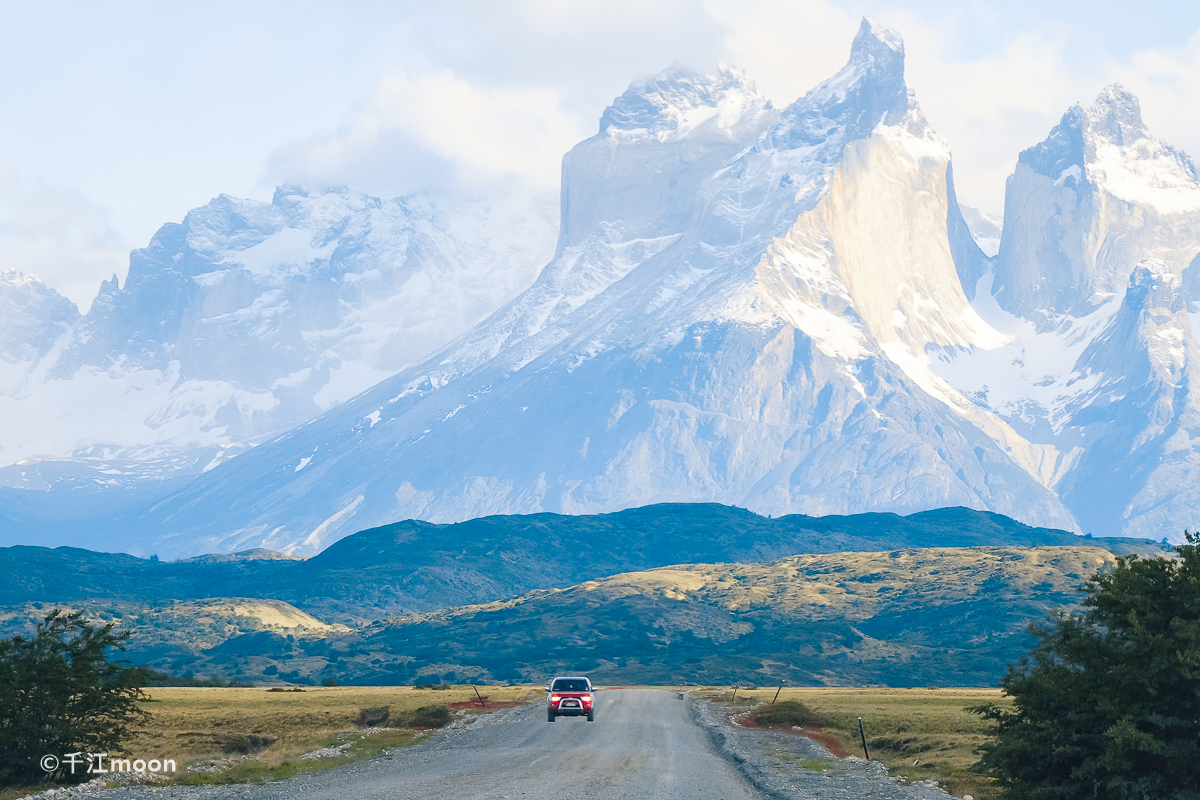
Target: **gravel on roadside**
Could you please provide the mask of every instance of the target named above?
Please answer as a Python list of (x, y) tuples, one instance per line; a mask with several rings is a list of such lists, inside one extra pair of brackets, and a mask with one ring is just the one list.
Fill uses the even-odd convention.
[(714, 703), (694, 698), (691, 693), (680, 692), (681, 699), (691, 704), (692, 718), (710, 735), (718, 752), (733, 763), (754, 787), (769, 797), (785, 800), (859, 800), (863, 798), (905, 800), (951, 800), (952, 796), (930, 781), (911, 783), (889, 775), (885, 765), (853, 756), (838, 758), (822, 745), (804, 735), (745, 727), (736, 722), (736, 718), (747, 712), (747, 707), (724, 708)]

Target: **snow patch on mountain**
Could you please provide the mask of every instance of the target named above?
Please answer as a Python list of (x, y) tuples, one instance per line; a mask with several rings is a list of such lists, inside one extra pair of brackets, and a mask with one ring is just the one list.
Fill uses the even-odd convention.
[(1003, 218), (998, 215), (990, 214), (979, 209), (960, 203), (959, 208), (974, 240), (982, 252), (989, 258), (994, 258), (999, 251), (1003, 227)]

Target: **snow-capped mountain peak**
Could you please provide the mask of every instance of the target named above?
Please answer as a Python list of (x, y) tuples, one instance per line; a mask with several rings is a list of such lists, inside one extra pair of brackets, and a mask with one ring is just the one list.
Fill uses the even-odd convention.
[(35, 279), (4, 272), (0, 286), (0, 487), (41, 487), (52, 480), (13, 464), (36, 457), (56, 459), (78, 484), (95, 489), (108, 484), (158, 480), (174, 472), (213, 467), (246, 445), (289, 429), (351, 397), (439, 347), (527, 286), (553, 243), (552, 220), (535, 208), (511, 210), (480, 201), (434, 203), (420, 196), (384, 200), (344, 189), (312, 191), (285, 185), (266, 203), (222, 195), (157, 232), (148, 246), (132, 252), (126, 284), (105, 280), (87, 316)]
[(574, 147), (563, 159), (559, 256), (602, 228), (619, 227), (628, 238), (654, 239), (683, 230), (689, 223), (702, 182), (778, 119), (778, 113), (741, 72), (724, 66), (711, 73), (700, 73), (681, 67), (673, 67), (653, 77), (635, 82), (603, 113), (598, 134)]
[(1090, 108), (1072, 106), (1044, 141), (1022, 152), (1006, 193), (1005, 230), (996, 268), (997, 299), (1003, 307), (1023, 317), (1040, 317), (1050, 328), (1061, 315), (1085, 316), (1126, 290), (1134, 265), (1148, 257), (1158, 259), (1179, 276), (1197, 255), (1192, 243), (1200, 232), (1200, 175), (1187, 155), (1153, 136), (1142, 122), (1138, 100), (1117, 83), (1104, 89)]
[(633, 139), (648, 136), (664, 142), (684, 137), (707, 123), (714, 133), (736, 139), (739, 124), (744, 123), (748, 112), (752, 116), (771, 112), (770, 102), (758, 94), (754, 85), (741, 70), (722, 65), (712, 72), (702, 73), (683, 66), (675, 65), (651, 77), (635, 82), (605, 110), (600, 120), (600, 134), (617, 139)]
[(899, 34), (866, 17), (853, 42), (848, 63), (838, 73), (803, 96), (784, 111), (780, 122), (767, 136), (761, 149), (792, 148), (822, 144), (837, 148), (849, 141), (868, 136), (880, 124), (895, 125), (909, 113), (910, 99), (904, 76), (904, 48)]
[(1091, 107), (1086, 113), (1093, 131), (1119, 145), (1131, 144), (1149, 135), (1141, 116), (1139, 99), (1117, 82), (1102, 89)]
[(1090, 108), (1077, 105), (1068, 110), (1046, 141), (1023, 152), (1019, 160), (1039, 174), (1051, 179), (1055, 185), (1077, 188), (1083, 183), (1090, 183), (1124, 201), (1152, 208), (1159, 213), (1179, 213), (1200, 210), (1200, 177), (1191, 159), (1184, 153), (1151, 136), (1142, 119), (1139, 100), (1119, 84), (1114, 83), (1102, 90)]
[(7, 362), (11, 364), (36, 360), (49, 351), (55, 342), (80, 316), (77, 308), (72, 302), (44, 284), (37, 276), (6, 269), (0, 272), (0, 363)]

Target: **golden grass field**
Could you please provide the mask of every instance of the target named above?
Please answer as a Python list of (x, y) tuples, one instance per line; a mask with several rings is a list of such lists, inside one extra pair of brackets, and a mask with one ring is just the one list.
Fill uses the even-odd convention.
[[(971, 772), (970, 768), (978, 759), (977, 749), (988, 739), (991, 726), (980, 717), (967, 711), (968, 707), (995, 703), (1001, 705), (1011, 702), (997, 689), (784, 687), (778, 700), (796, 700), (828, 718), (831, 724), (822, 730), (840, 744), (844, 752), (862, 757), (863, 753), (857, 719), (861, 715), (871, 757), (887, 765), (891, 773), (913, 781), (935, 779), (951, 794), (960, 797), (968, 793), (978, 800), (999, 796), (989, 779)], [(771, 703), (776, 688), (737, 691), (736, 703)], [(724, 690), (723, 698), (732, 698), (732, 689), (701, 690), (702, 696)], [(820, 764), (806, 765), (810, 768), (820, 768)]]
[[(428, 705), (452, 705), (471, 713), (483, 712), (470, 685), (443, 690), (418, 689), (411, 687), (305, 687), (303, 692), (272, 692), (262, 688), (153, 688), (146, 690), (152, 700), (142, 706), (153, 715), (148, 725), (126, 747), (133, 754), (152, 754), (145, 757), (176, 758), (182, 770), (184, 764), (228, 756), (225, 744), (239, 737), (275, 737), (275, 741), (257, 754), (268, 765), (281, 764), (307, 752), (335, 744), (339, 735), (357, 731), (356, 719), (361, 708), (390, 707), (393, 716)], [(542, 687), (480, 687), (480, 693), (492, 703), (512, 705), (543, 697)], [(391, 736), (399, 744), (413, 735), (405, 731), (405, 736)]]

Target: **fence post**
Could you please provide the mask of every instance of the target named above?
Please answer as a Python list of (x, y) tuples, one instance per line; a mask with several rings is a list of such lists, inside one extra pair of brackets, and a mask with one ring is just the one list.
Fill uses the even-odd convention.
[(481, 707), (486, 708), (486, 704), (485, 704), (484, 700), (478, 691), (478, 689), (472, 684), (472, 688), (477, 696), (481, 705)]
[(731, 700), (731, 703), (735, 701), (736, 697), (737, 691), (739, 687), (740, 686), (736, 685), (735, 686)]
[(859, 715), (858, 720), (860, 731), (860, 735), (864, 749), (866, 760), (871, 761), (863, 727), (863, 719)]
[(782, 681), (776, 693), (771, 702), (771, 705), (773, 705), (777, 699), (783, 687), (784, 683)]

